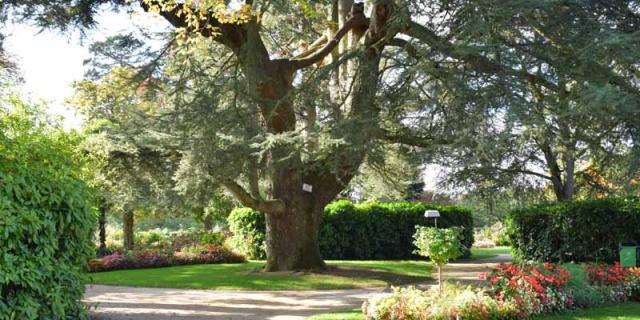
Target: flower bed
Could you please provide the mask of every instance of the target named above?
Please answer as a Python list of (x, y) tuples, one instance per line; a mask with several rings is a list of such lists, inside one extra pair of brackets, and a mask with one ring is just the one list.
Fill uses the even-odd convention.
[(147, 250), (130, 252), (118, 253), (105, 256), (101, 259), (93, 259), (89, 261), (88, 272), (95, 272), (129, 269), (151, 268), (182, 265), (205, 264), (228, 263), (240, 263), (246, 261), (244, 257), (233, 252), (221, 246), (196, 246), (194, 247), (186, 247), (181, 251), (176, 252), (155, 250)]
[(599, 264), (585, 264), (578, 276), (585, 277), (573, 282), (570, 272), (555, 263), (517, 265), (504, 263), (491, 273), (482, 275), (487, 281), (488, 289), (482, 289), (448, 285), (441, 296), (437, 290), (422, 291), (411, 288), (400, 289), (396, 288), (392, 295), (379, 295), (364, 303), (363, 312), (367, 320), (436, 319), (525, 319), (536, 315), (562, 312), (570, 309), (590, 307), (605, 303), (615, 303), (640, 300), (640, 269), (624, 269), (617, 263), (613, 265)]

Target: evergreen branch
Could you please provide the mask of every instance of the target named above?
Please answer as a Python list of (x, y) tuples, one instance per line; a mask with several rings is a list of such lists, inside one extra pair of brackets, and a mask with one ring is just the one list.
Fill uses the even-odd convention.
[(407, 35), (419, 40), (428, 45), (432, 48), (450, 57), (464, 61), (477, 72), (494, 74), (501, 73), (521, 78), (536, 83), (549, 89), (555, 92), (561, 92), (562, 88), (546, 79), (530, 73), (525, 70), (518, 70), (496, 63), (481, 55), (460, 50), (452, 43), (439, 36), (434, 32), (415, 22), (411, 22), (408, 28), (403, 32)]
[(421, 136), (411, 133), (410, 133), (408, 129), (401, 129), (401, 132), (396, 132), (394, 133), (383, 129), (383, 131), (380, 138), (389, 142), (402, 144), (409, 146), (422, 147), (424, 148), (432, 146), (435, 144), (441, 145), (445, 145), (451, 142), (442, 137), (436, 138), (432, 136)]
[(415, 49), (416, 48), (411, 45), (411, 43), (404, 39), (400, 38), (392, 38), (388, 43), (389, 46), (393, 46), (401, 48), (405, 50), (409, 56), (410, 56), (415, 59), (419, 59), (419, 55)]

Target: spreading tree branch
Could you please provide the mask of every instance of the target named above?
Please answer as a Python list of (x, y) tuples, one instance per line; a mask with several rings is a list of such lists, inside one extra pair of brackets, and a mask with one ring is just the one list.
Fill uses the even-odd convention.
[(262, 212), (268, 214), (282, 214), (285, 210), (285, 204), (280, 200), (264, 200), (255, 198), (250, 194), (241, 186), (233, 180), (227, 180), (222, 183), (241, 203), (243, 205)]
[[(291, 60), (294, 71), (308, 67), (321, 61), (327, 56), (336, 48), (343, 37), (350, 31), (354, 29), (366, 29), (369, 23), (369, 19), (364, 16), (364, 14), (357, 14), (348, 19), (342, 27), (338, 31), (333, 38), (326, 42), (322, 48), (309, 55), (302, 55), (302, 58), (295, 58)], [(317, 46), (323, 42), (324, 42), (322, 38), (312, 44)]]

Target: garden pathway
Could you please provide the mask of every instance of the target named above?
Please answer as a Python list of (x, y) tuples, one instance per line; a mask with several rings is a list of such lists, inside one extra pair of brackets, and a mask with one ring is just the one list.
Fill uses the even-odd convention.
[[(92, 285), (87, 287), (84, 301), (91, 306), (91, 319), (98, 320), (164, 320), (175, 319), (179, 320), (222, 319), (273, 320), (299, 320), (315, 314), (359, 308), (363, 301), (376, 294), (390, 291), (385, 288), (342, 290), (269, 291), (227, 291), (180, 289), (144, 288)], [(445, 276), (449, 280), (473, 283), (477, 281), (480, 273), (489, 271), (499, 263), (511, 261), (510, 255), (501, 255), (489, 259), (452, 263), (445, 268)], [(425, 288), (433, 286), (434, 282), (418, 284), (418, 287)]]

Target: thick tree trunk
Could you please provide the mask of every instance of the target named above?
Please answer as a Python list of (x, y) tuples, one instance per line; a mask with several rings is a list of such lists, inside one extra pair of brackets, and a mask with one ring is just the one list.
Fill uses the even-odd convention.
[(267, 260), (266, 271), (305, 270), (316, 270), (325, 268), (325, 264), (320, 253), (318, 238), (319, 222), (322, 212), (315, 210), (298, 206), (288, 208), (286, 214), (280, 215), (267, 215), (267, 237), (266, 241), (267, 255)]
[(134, 216), (132, 211), (126, 211), (123, 215), (123, 227), (124, 241), (124, 245), (125, 249), (130, 250), (134, 250), (135, 247), (134, 242)]

